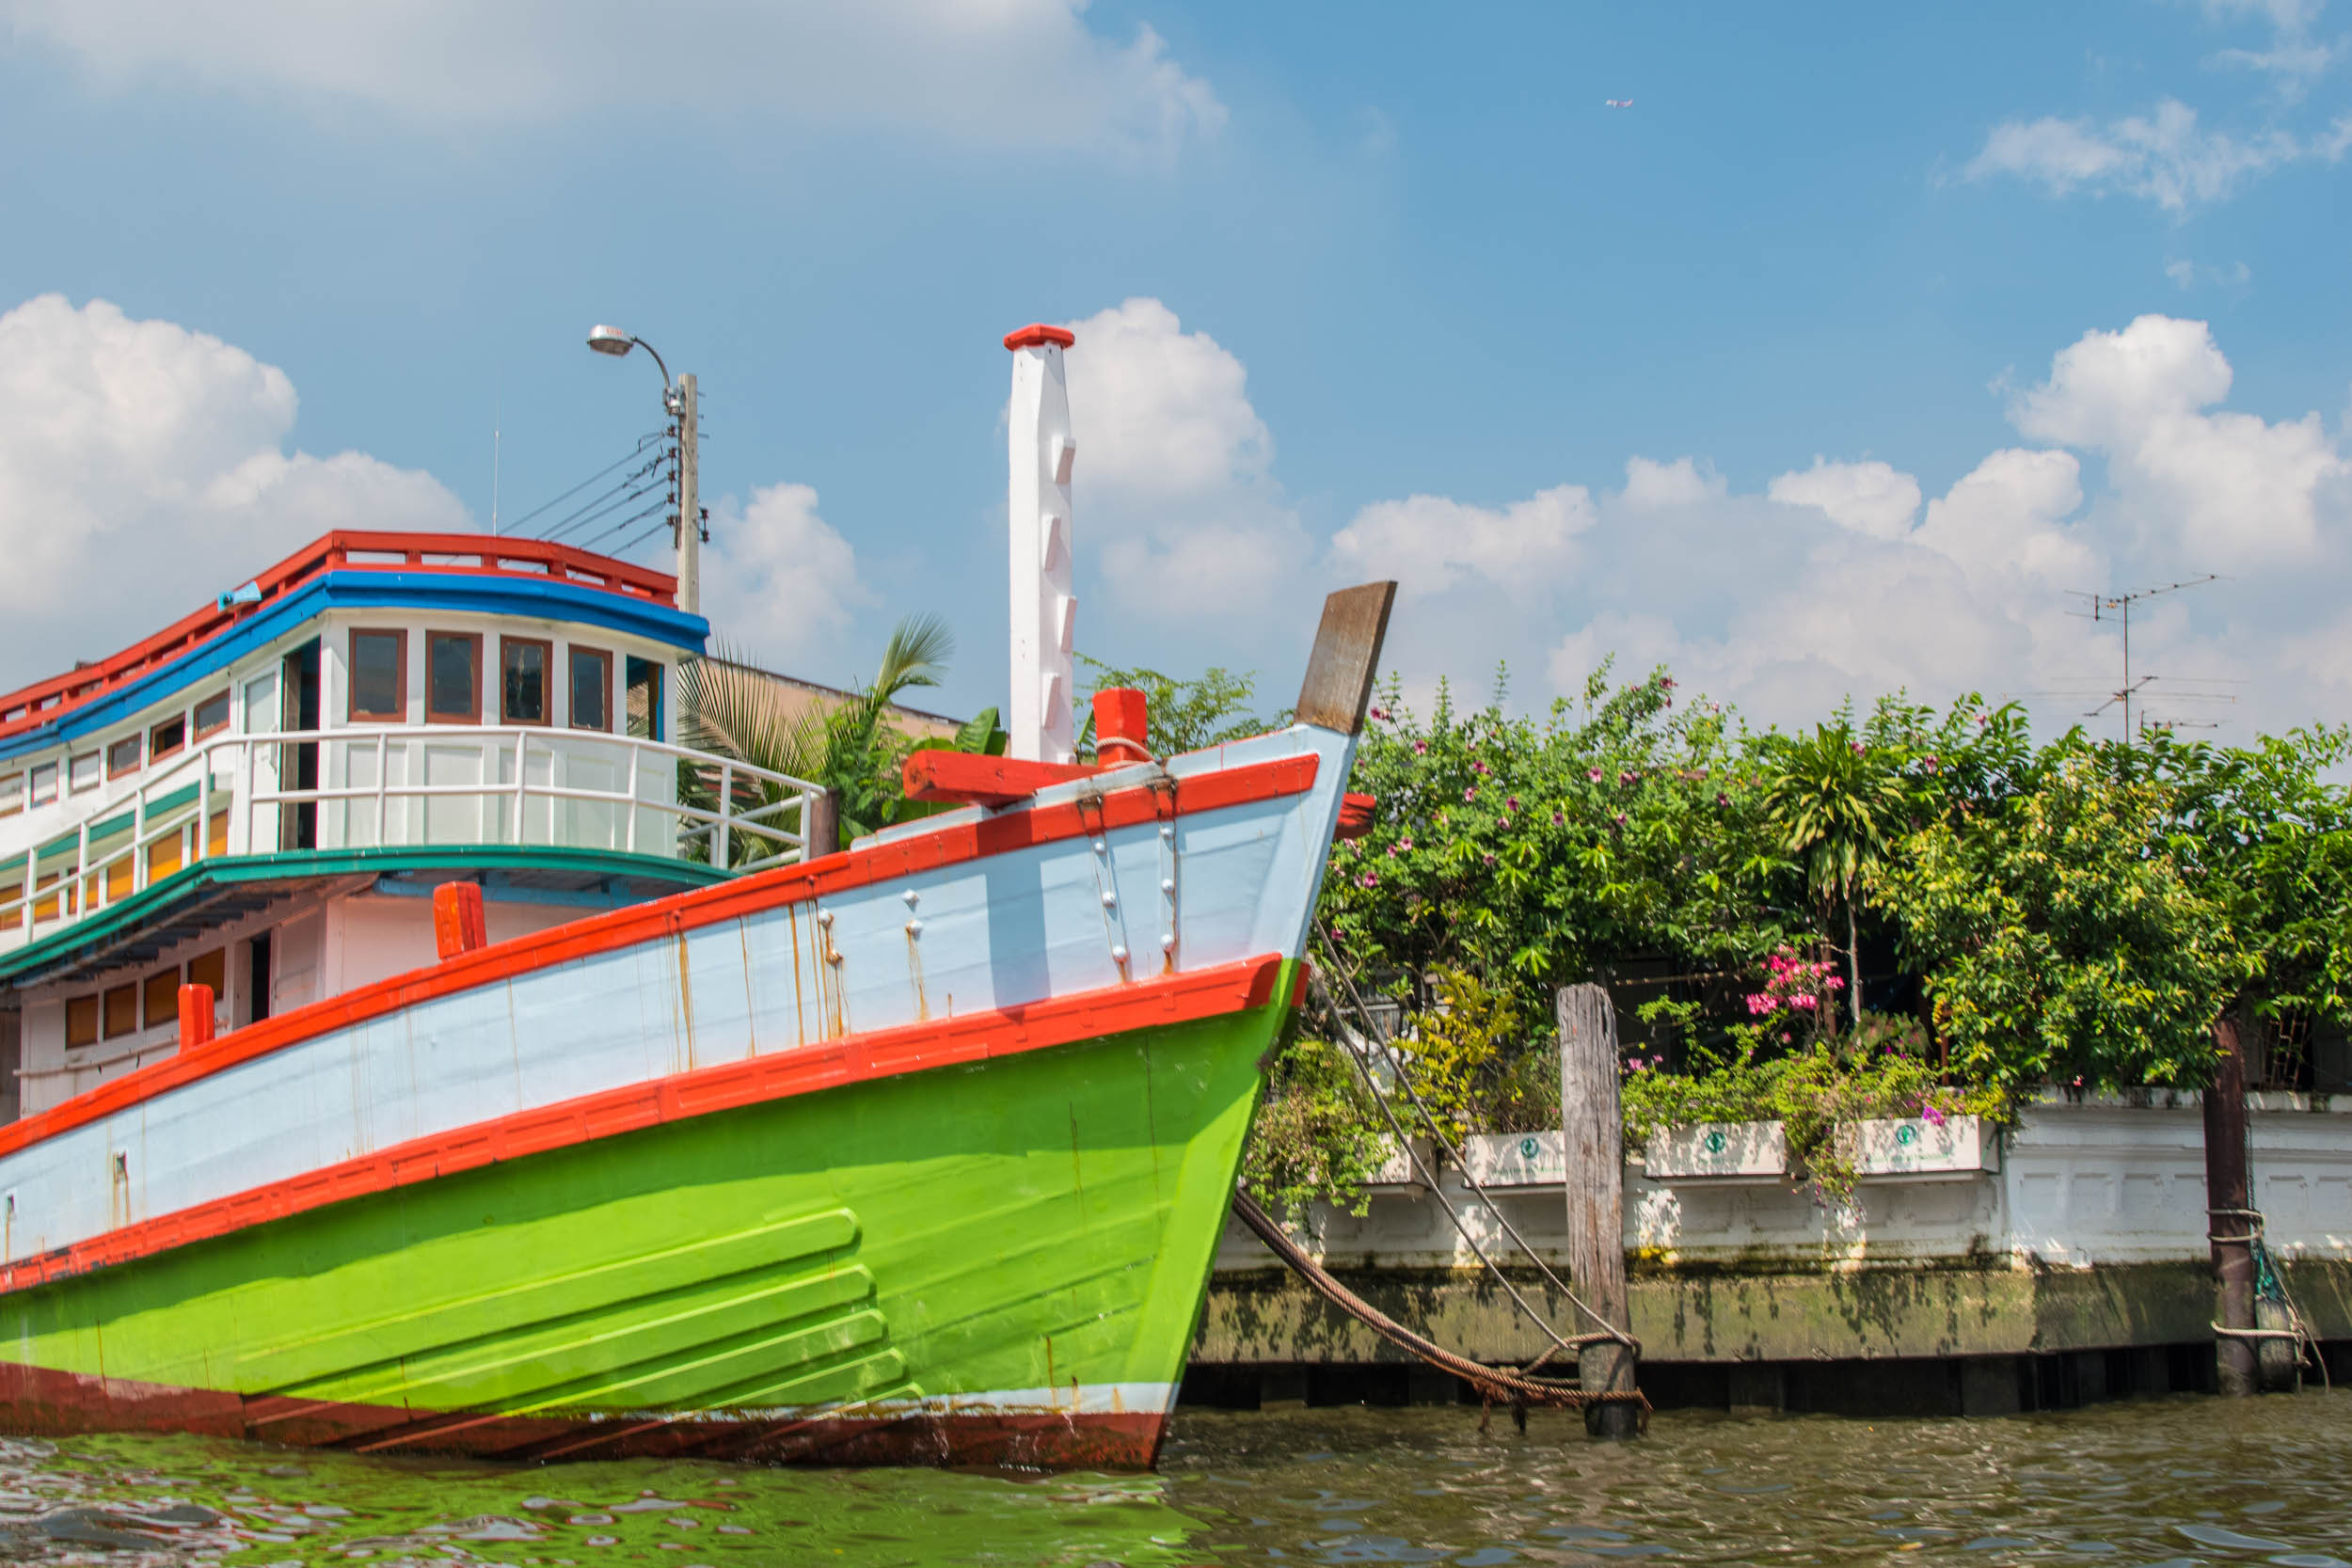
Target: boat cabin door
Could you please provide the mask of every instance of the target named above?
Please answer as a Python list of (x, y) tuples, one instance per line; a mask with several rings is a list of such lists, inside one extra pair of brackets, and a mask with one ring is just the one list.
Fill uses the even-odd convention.
[[(281, 672), (281, 729), (314, 733), (320, 725), (320, 643), (315, 638), (284, 656)], [(313, 741), (280, 746), (279, 789), (309, 791), (319, 787), (319, 745)], [(284, 849), (310, 849), (318, 847), (318, 803), (308, 800), (279, 812), (279, 848)]]

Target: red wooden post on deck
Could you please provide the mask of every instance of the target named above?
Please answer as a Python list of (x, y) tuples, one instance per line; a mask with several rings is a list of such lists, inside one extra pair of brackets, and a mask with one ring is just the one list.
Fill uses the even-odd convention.
[(215, 1033), (215, 993), (210, 986), (202, 984), (183, 984), (178, 990), (178, 1025), (180, 1048), (183, 1052), (213, 1040)]
[(1153, 760), (1148, 742), (1147, 693), (1135, 689), (1109, 689), (1097, 691), (1091, 700), (1096, 723), (1097, 762), (1106, 767)]
[(455, 881), (438, 885), (434, 892), (433, 904), (435, 935), (438, 958), (445, 960), (486, 945), (486, 925), (482, 888), (474, 882)]

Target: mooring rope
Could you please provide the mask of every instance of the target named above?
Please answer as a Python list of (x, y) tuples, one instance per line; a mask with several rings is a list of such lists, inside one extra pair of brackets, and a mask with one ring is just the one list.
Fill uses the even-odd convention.
[[(1414, 1088), (1401, 1056), (1376, 1028), (1352, 977), (1338, 962), (1338, 946), (1327, 927), (1316, 927), (1333, 972), (1346, 989), (1368, 1043), (1377, 1043), (1400, 1086), (1428, 1127), (1434, 1140), (1461, 1172), (1465, 1183), (1475, 1193), (1511, 1241), (1560, 1294), (1599, 1328), (1598, 1337), (1620, 1343), (1638, 1358), (1640, 1341), (1595, 1309), (1548, 1266), (1470, 1171), (1464, 1154), (1445, 1136), (1442, 1126)], [(1415, 1169), (1420, 1171), (1458, 1231), (1483, 1263), (1494, 1273), (1521, 1310), (1553, 1340), (1555, 1350), (1570, 1350), (1596, 1339), (1596, 1336), (1561, 1337), (1547, 1320), (1537, 1316), (1481, 1248), (1401, 1127), (1359, 1053), (1346, 1052)], [(1338, 1013), (1319, 973), (1313, 981), (1330, 1012)], [(1546, 1352), (1529, 1370), (1548, 1360), (1552, 1352)]]
[(2225, 1217), (2241, 1221), (2249, 1227), (2244, 1235), (2224, 1235), (2209, 1228), (2208, 1243), (2249, 1245), (2257, 1273), (2257, 1297), (2277, 1301), (2286, 1311), (2290, 1326), (2283, 1329), (2234, 1328), (2214, 1322), (2209, 1325), (2217, 1336), (2255, 1341), (2282, 1338), (2296, 1341), (2297, 1364), (2307, 1361), (2315, 1366), (2325, 1387), (2331, 1390), (2332, 1385), (2323, 1348), (2294, 1298), (2265, 1241), (2265, 1217), (2261, 1210), (2250, 1208), (2207, 1208), (2209, 1222)]
[[(1535, 1377), (1522, 1371), (1486, 1366), (1449, 1351), (1391, 1319), (1324, 1270), (1247, 1192), (1235, 1190), (1232, 1211), (1278, 1257), (1321, 1296), (1391, 1343), (1432, 1366), (1470, 1383), (1487, 1403), (1580, 1409), (1596, 1403), (1637, 1404), (1645, 1427), (1651, 1405), (1638, 1389), (1587, 1391), (1568, 1381)], [(1609, 1336), (1583, 1337), (1597, 1341)]]

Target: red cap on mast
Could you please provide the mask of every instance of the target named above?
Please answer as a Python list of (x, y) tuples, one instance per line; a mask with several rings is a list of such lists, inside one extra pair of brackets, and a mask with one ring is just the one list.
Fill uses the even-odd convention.
[(1032, 324), (1009, 334), (1003, 341), (1008, 351), (1051, 343), (1066, 348), (1074, 345), (1074, 334), (1067, 329), (1043, 324)]

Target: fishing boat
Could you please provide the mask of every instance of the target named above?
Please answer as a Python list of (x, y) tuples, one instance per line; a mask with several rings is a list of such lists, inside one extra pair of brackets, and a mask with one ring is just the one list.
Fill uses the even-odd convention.
[(1393, 590), (1380, 584), (1331, 596), (1293, 724), (1194, 755), (1152, 756), (1137, 693), (1106, 693), (1097, 758), (1072, 755), (1068, 415), (1058, 328), (1015, 333), (1010, 515), (1014, 618), (1010, 754), (916, 752), (908, 786), (942, 811), (838, 847), (820, 787), (678, 744), (678, 671), (709, 633), (670, 575), (552, 544), (482, 535), (329, 534), (117, 657), (0, 698), (0, 1044), (15, 1066), (0, 1139), (0, 1424), (19, 1431), (172, 1430), (371, 1451), (547, 1459), (669, 1453), (813, 1462), (1148, 1466), (1169, 1415), (1268, 1052), (1301, 990), (1302, 956)]

